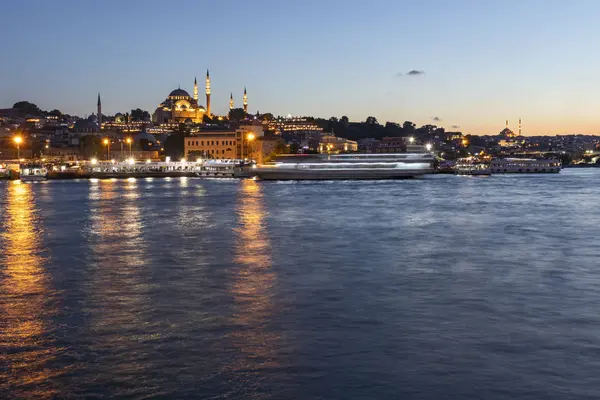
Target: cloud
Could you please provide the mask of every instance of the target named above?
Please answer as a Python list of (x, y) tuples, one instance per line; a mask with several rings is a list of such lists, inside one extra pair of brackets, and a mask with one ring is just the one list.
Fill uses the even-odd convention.
[(460, 128), (460, 125), (452, 125), (452, 128), (455, 129)]
[(436, 116), (437, 117), (432, 117), (432, 120), (437, 122), (442, 121), (442, 119)]
[(409, 76), (417, 76), (424, 75), (425, 73), (424, 71), (420, 70), (411, 70), (405, 73), (401, 72), (396, 73), (395, 75), (396, 77)]

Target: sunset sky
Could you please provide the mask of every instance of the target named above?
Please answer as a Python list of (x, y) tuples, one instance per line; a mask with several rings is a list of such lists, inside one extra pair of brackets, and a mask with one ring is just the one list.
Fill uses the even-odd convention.
[(524, 134), (600, 133), (600, 55), (598, 51), (600, 0), (522, 0), (518, 1), (436, 0), (413, 1), (387, 0), (337, 0), (175, 1), (21, 1), (2, 4), (2, 60), (0, 64), (0, 108), (6, 108), (20, 100), (32, 101), (43, 109), (54, 109), (82, 116), (95, 112), (97, 92), (101, 92), (104, 113), (113, 114), (139, 107), (151, 111), (178, 85), (192, 93), (194, 75), (201, 83), (208, 67), (212, 75), (212, 108), (215, 113), (226, 113), (230, 91), (239, 106), (244, 86), (248, 88), (249, 110), (285, 115), (342, 116), (358, 121), (372, 114), (381, 122), (410, 120), (419, 125), (430, 123), (471, 134), (498, 133), (508, 118), (513, 129), (521, 116)]

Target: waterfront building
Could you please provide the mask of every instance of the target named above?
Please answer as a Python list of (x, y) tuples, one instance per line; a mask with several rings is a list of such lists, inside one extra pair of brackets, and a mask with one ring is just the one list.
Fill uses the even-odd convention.
[(332, 153), (349, 152), (353, 152), (358, 151), (358, 142), (342, 138), (331, 135), (323, 135), (319, 143), (319, 153)]
[(406, 137), (385, 137), (377, 143), (375, 150), (376, 153), (397, 153), (406, 152), (408, 144), (406, 142)]
[(272, 137), (266, 137), (258, 137), (255, 142), (250, 144), (250, 158), (254, 159), (258, 164), (264, 164), (268, 161), (268, 157), (274, 153), (277, 143), (280, 139)]
[(311, 121), (306, 118), (300, 117), (292, 117), (290, 116), (286, 118), (279, 118), (275, 119), (269, 123), (269, 130), (275, 131), (275, 134), (285, 136), (294, 136), (298, 135), (307, 136), (319, 136), (323, 133), (323, 129)]
[(212, 129), (201, 129), (198, 133), (184, 137), (184, 156), (194, 158), (233, 159), (249, 158), (252, 152), (253, 147), (253, 142), (264, 136), (264, 130), (261, 123), (253, 121), (249, 123), (240, 125), (237, 129), (226, 129), (220, 130)]
[(195, 158), (230, 159), (240, 158), (237, 148), (238, 138), (236, 131), (232, 130), (203, 130), (196, 135), (184, 137), (184, 158)]

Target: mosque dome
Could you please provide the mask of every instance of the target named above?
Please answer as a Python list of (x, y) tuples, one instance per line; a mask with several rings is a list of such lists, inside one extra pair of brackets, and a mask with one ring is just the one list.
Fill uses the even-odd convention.
[(134, 140), (139, 143), (140, 141), (145, 139), (146, 140), (149, 142), (155, 143), (156, 142), (156, 138), (152, 135), (144, 131), (138, 133), (134, 136)]
[(169, 95), (169, 97), (173, 97), (180, 96), (190, 97), (189, 93), (186, 91), (180, 88), (173, 90)]
[(98, 131), (98, 125), (97, 121), (91, 118), (86, 118), (88, 119), (81, 119), (76, 122), (74, 126), (75, 133), (76, 132), (83, 133), (90, 132), (94, 132)]

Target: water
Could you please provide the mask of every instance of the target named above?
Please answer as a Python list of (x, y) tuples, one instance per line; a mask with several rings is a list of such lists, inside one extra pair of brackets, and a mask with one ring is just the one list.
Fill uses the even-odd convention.
[(0, 398), (75, 398), (388, 399), (406, 398), (427, 399), (597, 399), (600, 395), (600, 268), (597, 233), (600, 228), (600, 170), (565, 170), (559, 175), (471, 177), (437, 176), (408, 181), (286, 183), (226, 180), (168, 179), (46, 182), (30, 184), (0, 182)]

